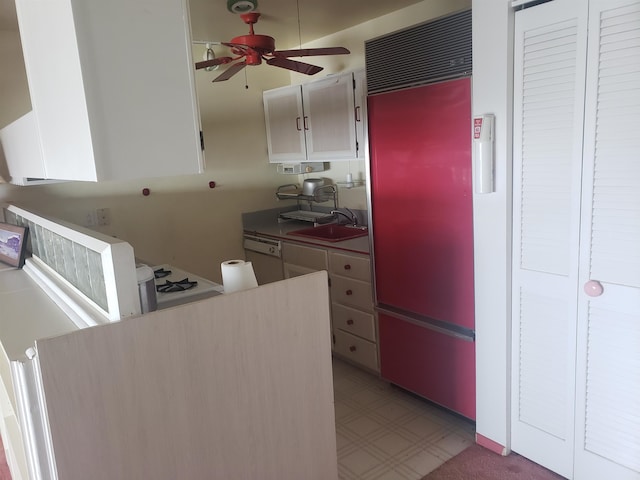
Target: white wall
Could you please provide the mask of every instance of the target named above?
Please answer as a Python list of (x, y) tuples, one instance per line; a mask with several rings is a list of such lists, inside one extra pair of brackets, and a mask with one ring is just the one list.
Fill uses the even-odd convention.
[(496, 116), (495, 153), (495, 193), (480, 195), (474, 194), (474, 241), (475, 263), (477, 393), (477, 433), (495, 442), (509, 450), (510, 442), (509, 410), (510, 382), (510, 342), (511, 224), (511, 195), (512, 83), (513, 14), (509, 0), (473, 0), (473, 115), (491, 113)]

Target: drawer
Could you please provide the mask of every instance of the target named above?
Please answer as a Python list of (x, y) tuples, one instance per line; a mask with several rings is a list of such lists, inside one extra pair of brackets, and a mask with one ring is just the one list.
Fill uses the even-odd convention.
[(330, 271), (333, 273), (350, 278), (371, 282), (371, 274), (369, 257), (361, 257), (335, 252), (330, 252), (329, 257)]
[(354, 309), (337, 303), (332, 303), (332, 317), (334, 329), (339, 329), (350, 333), (374, 342), (376, 341), (376, 337), (375, 318), (373, 314)]
[(283, 260), (285, 263), (297, 265), (309, 268), (315, 270), (328, 270), (327, 254), (326, 250), (303, 246), (284, 242), (282, 245), (282, 252)]
[(335, 343), (334, 344), (334, 352), (343, 357), (374, 371), (379, 371), (377, 349), (376, 344), (350, 334), (341, 330), (336, 329), (334, 332)]
[(373, 311), (372, 289), (370, 283), (343, 277), (336, 275), (331, 275), (331, 298), (333, 302), (364, 309), (371, 312)]

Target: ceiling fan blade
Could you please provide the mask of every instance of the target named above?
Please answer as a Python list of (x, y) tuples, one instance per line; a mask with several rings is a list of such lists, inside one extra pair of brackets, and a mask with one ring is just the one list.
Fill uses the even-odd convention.
[(227, 63), (231, 62), (233, 59), (230, 57), (218, 57), (220, 58), (215, 58), (210, 60), (206, 60), (198, 62), (196, 62), (195, 67), (196, 69), (200, 69)]
[(274, 51), (273, 55), (277, 57), (295, 57), (310, 56), (329, 55), (333, 55), (350, 54), (349, 50), (343, 47), (329, 47), (325, 48), (298, 49), (288, 50), (284, 50)]
[(302, 62), (290, 60), (286, 58), (282, 57), (274, 57), (266, 61), (267, 64), (294, 71), (300, 73), (308, 75), (313, 75), (323, 70), (323, 67), (313, 65)]
[(241, 62), (234, 64), (227, 68), (224, 72), (214, 79), (213, 82), (225, 81), (229, 79), (244, 68), (245, 68), (246, 64), (245, 62)]

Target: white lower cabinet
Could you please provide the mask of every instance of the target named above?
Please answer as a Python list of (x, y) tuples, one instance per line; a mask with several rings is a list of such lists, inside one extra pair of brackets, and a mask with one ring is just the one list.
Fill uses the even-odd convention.
[(319, 270), (328, 270), (328, 264), (326, 249), (310, 247), (284, 242), (282, 246), (282, 252), (285, 275), (285, 279)]
[(329, 276), (331, 301), (333, 353), (366, 369), (379, 372), (377, 333), (377, 322), (373, 307), (370, 262), (368, 255), (350, 253), (317, 247), (311, 247), (285, 242), (283, 246), (283, 256), (285, 279), (319, 270), (328, 270)]
[(331, 251), (329, 255), (330, 274), (330, 288), (332, 303), (332, 320), (334, 340), (334, 352), (343, 357), (374, 371), (379, 372), (376, 319), (373, 308), (373, 301), (371, 280), (370, 261), (368, 256)]

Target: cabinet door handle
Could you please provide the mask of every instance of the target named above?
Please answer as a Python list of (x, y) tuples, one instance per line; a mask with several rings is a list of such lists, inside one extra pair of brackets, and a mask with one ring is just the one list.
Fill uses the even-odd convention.
[(353, 294), (353, 291), (351, 289), (347, 289), (345, 293), (349, 296)]
[(300, 124), (300, 117), (296, 117), (296, 129), (299, 131), (301, 131)]
[(355, 118), (356, 122), (360, 122), (361, 120), (360, 110), (361, 108), (360, 106), (356, 106), (355, 109)]
[(304, 116), (303, 119), (303, 125), (305, 130), (309, 130), (308, 125), (308, 116)]
[(352, 319), (348, 319), (346, 322), (347, 325), (352, 325), (354, 324), (354, 320)]
[(344, 264), (344, 268), (345, 270), (349, 270), (351, 269), (351, 265), (350, 264), (346, 264), (345, 266)]
[(357, 349), (355, 345), (351, 345), (349, 348), (349, 351), (352, 352), (356, 352)]

